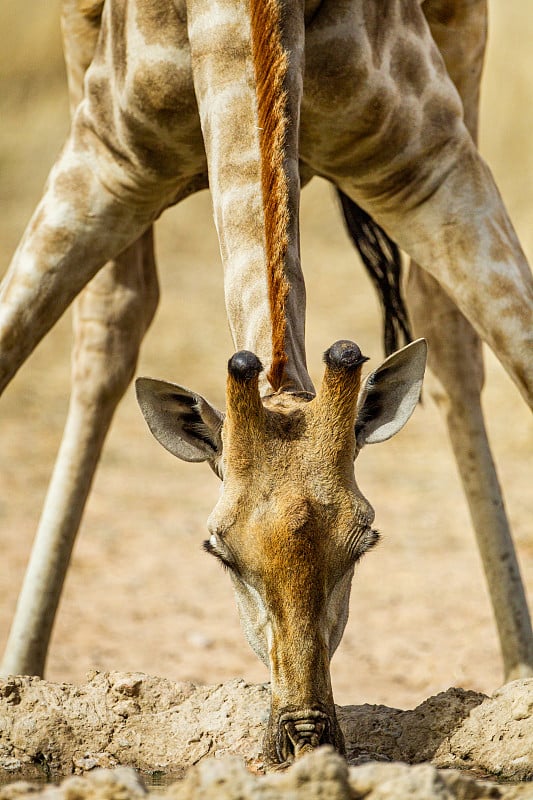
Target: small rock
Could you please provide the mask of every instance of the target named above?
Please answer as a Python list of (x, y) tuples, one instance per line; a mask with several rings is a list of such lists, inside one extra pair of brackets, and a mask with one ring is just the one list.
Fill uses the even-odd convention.
[(212, 648), (215, 643), (213, 639), (209, 637), (198, 631), (194, 631), (187, 634), (187, 643), (199, 649), (208, 649)]

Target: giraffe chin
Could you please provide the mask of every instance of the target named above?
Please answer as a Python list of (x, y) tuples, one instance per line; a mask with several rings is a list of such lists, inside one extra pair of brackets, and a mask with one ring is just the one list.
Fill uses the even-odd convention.
[(327, 709), (324, 705), (319, 704), (308, 707), (298, 708), (290, 706), (280, 710), (277, 715), (277, 719), (271, 714), (265, 736), (263, 750), (269, 769), (281, 770), (286, 768), (307, 753), (323, 745), (331, 745), (341, 754), (345, 754), (344, 738), (337, 721), (334, 707)]

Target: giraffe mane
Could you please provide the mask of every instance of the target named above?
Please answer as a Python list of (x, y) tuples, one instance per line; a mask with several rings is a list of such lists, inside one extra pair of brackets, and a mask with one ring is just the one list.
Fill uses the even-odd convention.
[(285, 348), (286, 332), (286, 303), (289, 287), (285, 271), (285, 258), (288, 246), (288, 226), (290, 218), (287, 179), (284, 167), (284, 147), (287, 122), (287, 93), (284, 83), (288, 68), (288, 55), (283, 47), (281, 39), (280, 10), (278, 0), (250, 0), (252, 52), (256, 83), (262, 188), (267, 266), (267, 278), (272, 328), (272, 363), (267, 377), (274, 390), (280, 389), (284, 368), (288, 360)]

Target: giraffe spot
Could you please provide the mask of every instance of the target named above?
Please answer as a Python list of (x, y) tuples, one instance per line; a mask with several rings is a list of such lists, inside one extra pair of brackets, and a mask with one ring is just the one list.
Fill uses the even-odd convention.
[(491, 232), (491, 242), (489, 254), (491, 261), (502, 263), (512, 261), (512, 248), (504, 236), (497, 230), (494, 229)]
[(114, 101), (108, 77), (104, 72), (96, 71), (92, 71), (88, 82), (87, 91), (87, 95), (89, 102), (90, 114), (95, 124), (95, 128), (105, 132), (107, 137), (115, 128), (113, 113), (113, 105)]
[(139, 118), (133, 113), (127, 110), (121, 110), (121, 117), (126, 145), (133, 151), (144, 169), (164, 178), (178, 176), (182, 171), (182, 159), (172, 150), (162, 144), (155, 131), (149, 128), (144, 120)]
[(237, 187), (242, 191), (248, 187), (250, 189), (260, 183), (261, 177), (258, 168), (258, 164), (255, 151), (250, 150), (250, 158), (235, 160), (230, 157), (222, 160), (217, 170), (218, 177), (221, 184)]
[(395, 44), (392, 50), (390, 62), (390, 72), (391, 76), (402, 92), (409, 92), (415, 94), (418, 98), (422, 95), (429, 81), (429, 72), (426, 55), (418, 46), (413, 39), (400, 39)]
[(44, 207), (40, 205), (37, 209), (34, 215), (30, 221), (27, 232), (29, 236), (35, 235), (35, 233), (45, 221), (45, 212)]
[[(128, 62), (128, 54), (126, 38), (126, 31), (125, 27), (127, 18), (126, 5), (125, 0), (115, 0), (115, 2), (109, 4), (110, 8), (111, 21), (110, 30), (111, 28), (113, 38), (111, 52), (112, 50), (113, 70), (119, 84), (123, 84), (127, 70)], [(104, 42), (108, 35), (107, 19), (106, 14), (104, 14), (102, 26), (101, 41)]]
[(446, 252), (452, 254), (456, 252), (461, 262), (473, 263), (477, 258), (480, 249), (479, 234), (478, 230), (474, 228), (471, 230), (465, 225), (461, 219), (452, 219), (442, 227), (442, 237), (445, 244)]
[(75, 203), (78, 208), (87, 208), (92, 186), (92, 178), (85, 168), (80, 166), (71, 168), (64, 172), (59, 173), (54, 180), (53, 187), (55, 196), (60, 199)]
[[(372, 132), (376, 125), (380, 126), (385, 114), (383, 92), (376, 91), (372, 98), (376, 106), (371, 110), (367, 99), (370, 71), (366, 59), (357, 57), (352, 44), (346, 42), (335, 42), (335, 50), (340, 56), (340, 61), (331, 58), (328, 52), (323, 52), (308, 65), (305, 77), (305, 89), (302, 101), (303, 126), (309, 124), (312, 135), (316, 140), (316, 125), (333, 124), (336, 137), (342, 129), (350, 131), (353, 136), (360, 135), (361, 131)], [(310, 122), (316, 118), (317, 122)]]
[(182, 29), (180, 38), (184, 38), (183, 24), (179, 21), (174, 4), (170, 2), (161, 2), (161, 0), (144, 0), (136, 5), (136, 23), (147, 45), (176, 46), (178, 29)]
[[(337, 177), (353, 178), (356, 173), (361, 177), (368, 176), (367, 185), (373, 187), (372, 194), (380, 194), (383, 186), (385, 194), (397, 191), (397, 181), (403, 181), (409, 176), (420, 172), (421, 165), (414, 161), (401, 172), (397, 169), (397, 175), (387, 179), (383, 174), (385, 168), (389, 176), (392, 170), (388, 168), (391, 161), (401, 155), (412, 142), (414, 134), (411, 104), (405, 103), (398, 108), (394, 92), (384, 85), (368, 96), (361, 98), (356, 108), (344, 110), (342, 125), (338, 124), (339, 115), (335, 118), (336, 126), (331, 128), (330, 135), (321, 139), (320, 164)], [(313, 149), (313, 123), (307, 128), (307, 113), (302, 118), (301, 152), (306, 154)], [(379, 179), (373, 179), (372, 174), (375, 169), (380, 169)]]
[(135, 71), (132, 84), (132, 97), (134, 106), (142, 115), (168, 130), (176, 130), (188, 118), (197, 116), (197, 107), (192, 84), (192, 78), (187, 70), (178, 70), (173, 62), (167, 60), (154, 62), (142, 62)]
[(493, 240), (489, 253), (491, 261), (500, 262), (510, 261), (512, 257), (512, 248), (507, 243), (500, 239)]
[(371, 94), (370, 98), (366, 103), (361, 103), (358, 124), (358, 128), (364, 133), (371, 135), (376, 135), (383, 129), (389, 119), (391, 109), (393, 100), (392, 100), (390, 90), (383, 86)]
[(429, 5), (425, 2), (424, 13), (428, 21), (428, 22), (441, 24), (442, 26), (449, 25), (457, 15), (457, 5), (456, 0), (434, 0)]
[(344, 106), (351, 96), (367, 83), (369, 76), (369, 66), (366, 58), (361, 56), (357, 45), (351, 37), (346, 37), (341, 30), (338, 35), (329, 37), (326, 41), (319, 44), (312, 50), (312, 58), (308, 58), (306, 62), (305, 84), (305, 93), (309, 88), (324, 94), (324, 99), (333, 93), (333, 102), (341, 102)]
[(420, 131), (422, 146), (433, 148), (438, 143), (439, 139), (446, 140), (450, 138), (460, 121), (460, 110), (456, 103), (452, 103), (450, 97), (440, 94), (435, 94), (427, 99), (423, 106)]
[(406, 1), (399, 4), (401, 12), (401, 19), (405, 27), (413, 31), (418, 37), (422, 38), (427, 36), (427, 25), (425, 16), (420, 7), (418, 0), (404, 0)]
[(495, 301), (507, 301), (499, 303), (500, 312), (502, 316), (514, 316), (519, 312), (513, 299), (516, 293), (516, 287), (515, 282), (511, 278), (504, 274), (499, 273), (494, 275), (488, 284), (487, 289), (487, 294)]
[(413, 138), (415, 127), (413, 124), (413, 120), (407, 108), (402, 108), (399, 112), (394, 114), (386, 131), (386, 135), (380, 149), (383, 161), (387, 161), (395, 157), (406, 149), (409, 143)]
[(61, 227), (54, 225), (43, 223), (36, 231), (32, 244), (34, 250), (39, 253), (39, 258), (38, 263), (43, 273), (46, 272), (51, 264), (57, 263), (73, 248), (76, 238), (74, 232), (67, 227)]
[(392, 28), (394, 20), (394, 3), (388, 2), (377, 3), (373, 2), (365, 2), (363, 5), (363, 16), (365, 29), (372, 54), (372, 59), (374, 67), (379, 68), (382, 63), (387, 44), (390, 40), (390, 32)]
[(430, 58), (437, 77), (441, 77), (447, 73), (446, 67), (442, 55), (437, 47), (430, 47)]

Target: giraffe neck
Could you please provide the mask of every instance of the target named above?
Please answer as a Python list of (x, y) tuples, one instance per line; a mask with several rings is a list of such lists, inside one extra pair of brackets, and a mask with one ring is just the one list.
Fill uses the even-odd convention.
[(284, 167), (284, 148), (287, 125), (288, 99), (284, 83), (288, 72), (288, 55), (281, 43), (280, 13), (277, 0), (251, 0), (251, 47), (254, 66), (257, 108), (266, 262), (272, 332), (272, 360), (267, 378), (276, 391), (283, 382), (283, 372), (288, 360), (285, 350), (286, 328), (286, 301), (289, 288), (285, 270), (288, 245), (288, 230), (291, 220), (288, 192), (288, 182)]
[(215, 218), (224, 266), (226, 302), (231, 331), (237, 348), (251, 350), (259, 355), (273, 389), (312, 389), (305, 363), (304, 338), (305, 293), (299, 254), (298, 211), (299, 198), (298, 143), (299, 108), (302, 87), (303, 11), (299, 3), (288, 4), (281, 19), (278, 0), (209, 0), (188, 0), (187, 17), (194, 82), (206, 151)]

